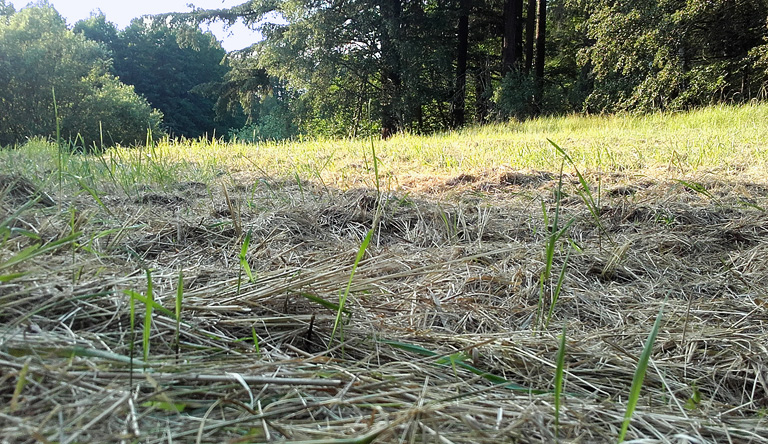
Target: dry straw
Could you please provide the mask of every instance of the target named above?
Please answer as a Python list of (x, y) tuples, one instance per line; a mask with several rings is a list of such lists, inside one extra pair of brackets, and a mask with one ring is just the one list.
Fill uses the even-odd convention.
[[(638, 362), (664, 296), (669, 296), (626, 437), (637, 442), (766, 442), (768, 435), (767, 343), (768, 222), (764, 184), (749, 183), (735, 176), (700, 174), (679, 179), (701, 184), (716, 200), (660, 175), (613, 174), (602, 178), (601, 208), (588, 208), (577, 193), (589, 174), (573, 178), (566, 167), (562, 195), (554, 196), (558, 178), (532, 171), (495, 171), (433, 181), (429, 190), (339, 190), (306, 182), (253, 177), (228, 187), (180, 184), (161, 192), (139, 189), (140, 198), (108, 183), (99, 185), (101, 204), (66, 180), (59, 203), (29, 185), (39, 179), (0, 176), (1, 220), (0, 271), (6, 278), (0, 287), (0, 435), (5, 442), (302, 442), (325, 443), (401, 442), (479, 443), (534, 442), (616, 442)], [(541, 217), (540, 202), (552, 213), (558, 197), (561, 220), (575, 220), (551, 251), (551, 268), (560, 270), (569, 251), (566, 275), (546, 329), (536, 325), (549, 231)], [(131, 358), (130, 296), (149, 291), (145, 269), (151, 269), (152, 297), (135, 306), (136, 331), (147, 323), (144, 359)], [(331, 341), (343, 292), (347, 293), (343, 342)], [(88, 214), (73, 238), (68, 216), (57, 211), (57, 204)], [(372, 225), (375, 231), (358, 263), (355, 258)], [(240, 280), (243, 263), (253, 268), (252, 279)], [(244, 250), (241, 234), (248, 232), (250, 243)], [(567, 346), (557, 338), (566, 330)], [(601, 242), (607, 233), (615, 244)]]

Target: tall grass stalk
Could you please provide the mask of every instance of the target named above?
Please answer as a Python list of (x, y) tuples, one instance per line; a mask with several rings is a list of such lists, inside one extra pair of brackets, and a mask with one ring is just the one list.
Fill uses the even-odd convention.
[(129, 292), (130, 299), (129, 306), (129, 333), (130, 337), (129, 346), (129, 357), (130, 361), (129, 368), (129, 385), (131, 391), (133, 387), (134, 354), (135, 350), (135, 341), (136, 337), (135, 332), (135, 299), (133, 292)]
[(665, 298), (659, 311), (653, 326), (646, 341), (637, 366), (630, 391), (627, 408), (624, 417), (621, 430), (618, 439), (618, 443), (623, 442), (627, 432), (630, 421), (635, 409), (640, 396), (641, 389), (648, 365), (654, 342), (660, 328), (664, 307), (668, 298)]
[(240, 237), (242, 234), (242, 222), (240, 218), (239, 211), (237, 211), (229, 195), (226, 185), (222, 181), (222, 188), (232, 221), (236, 237)]
[(329, 350), (330, 349), (336, 336), (336, 332), (340, 331), (340, 342), (343, 342), (343, 325), (342, 318), (345, 311), (345, 306), (350, 292), (353, 279), (360, 261), (361, 261), (372, 238), (375, 230), (371, 227), (368, 231), (358, 250), (348, 282), (342, 295), (341, 296), (337, 312), (328, 346)]
[(557, 283), (553, 293), (549, 309), (547, 315), (544, 327), (545, 331), (548, 327), (559, 297), (566, 274), (567, 266), (571, 251), (569, 247), (567, 252), (561, 268)]
[[(608, 239), (612, 244), (614, 243), (610, 235), (605, 229), (600, 218), (600, 208), (599, 204), (600, 200), (600, 196), (598, 194), (597, 201), (593, 195), (590, 187), (584, 176), (581, 173), (573, 160), (563, 148), (562, 148), (551, 139), (547, 139), (550, 144), (558, 151), (574, 170), (577, 176), (581, 186), (577, 193), (585, 204), (598, 227), (601, 233), (605, 234)], [(598, 186), (598, 190), (600, 190), (600, 186)]]
[(55, 93), (55, 87), (52, 87), (52, 92), (56, 133), (57, 161), (58, 187), (58, 210), (61, 211), (62, 193), (63, 169), (63, 157), (61, 140), (60, 121), (58, 113), (58, 108)]
[[(164, 314), (174, 317), (174, 313), (164, 308), (154, 301), (153, 286), (150, 269), (146, 269), (147, 285), (147, 290), (145, 296), (131, 290), (123, 290), (130, 298), (130, 333), (131, 339), (129, 347), (131, 372), (133, 372), (134, 357), (135, 329), (135, 303), (137, 300), (141, 302), (145, 305), (145, 314), (142, 338), (143, 364), (146, 368), (148, 361), (150, 350), (150, 342), (152, 315), (155, 308), (159, 308)], [(131, 379), (131, 387), (132, 385), (132, 377)]]
[(74, 179), (80, 186), (84, 190), (93, 198), (95, 202), (111, 216), (113, 216), (112, 211), (104, 203), (96, 190), (92, 187), (85, 183), (85, 181), (80, 177), (72, 174), (68, 174), (68, 176)]
[(370, 140), (372, 156), (372, 160), (374, 169), (375, 183), (377, 193), (377, 197), (380, 196), (381, 190), (380, 184), (379, 165), (374, 142), (373, 136), (371, 134)]
[(375, 146), (371, 138), (372, 159), (374, 167), (375, 179), (377, 190), (377, 204), (376, 213), (372, 222), (372, 226), (368, 231), (359, 248), (356, 256), (350, 276), (344, 291), (340, 298), (338, 308), (331, 335), (328, 345), (328, 349), (330, 349), (336, 336), (336, 332), (340, 331), (340, 342), (343, 342), (343, 324), (342, 320), (344, 312), (347, 312), (346, 307), (346, 302), (350, 292), (353, 279), (360, 261), (362, 260), (375, 232), (381, 212), (381, 197), (379, 185), (380, 183), (378, 173), (378, 161), (375, 150)]
[(256, 332), (254, 327), (252, 327), (252, 337), (254, 345), (255, 351), (257, 357), (261, 357), (259, 341), (259, 338)]
[(546, 320), (544, 320), (544, 300), (547, 284), (550, 280), (554, 261), (554, 256), (560, 240), (574, 222), (574, 218), (570, 219), (563, 228), (559, 228), (559, 223), (562, 194), (562, 185), (564, 161), (561, 164), (558, 183), (555, 193), (556, 202), (554, 215), (551, 222), (544, 201), (541, 202), (544, 221), (549, 233), (545, 249), (545, 267), (540, 276), (539, 285), (539, 300), (537, 310), (536, 326), (539, 327), (543, 325), (545, 329), (548, 326), (564, 280), (570, 249), (561, 268), (558, 280), (554, 290), (551, 295), (551, 301)]

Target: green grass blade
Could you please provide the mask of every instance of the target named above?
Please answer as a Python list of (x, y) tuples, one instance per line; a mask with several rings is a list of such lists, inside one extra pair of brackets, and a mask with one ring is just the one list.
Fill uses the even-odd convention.
[(0, 275), (0, 283), (6, 283), (23, 276), (27, 274), (29, 274), (25, 272), (18, 272), (20, 273), (15, 273), (4, 275)]
[[(337, 331), (341, 327), (342, 316), (344, 312), (346, 301), (349, 295), (353, 279), (360, 261), (361, 261), (372, 239), (374, 232), (373, 228), (368, 231), (366, 236), (360, 246), (355, 260), (353, 266), (348, 282), (340, 300), (339, 305), (333, 327), (332, 333), (329, 342), (329, 348), (331, 347)], [(343, 335), (340, 340), (343, 342)]]
[(259, 339), (258, 335), (256, 333), (255, 328), (252, 327), (252, 337), (256, 353), (256, 356), (259, 357), (261, 356), (260, 350)]
[(20, 263), (32, 257), (37, 254), (38, 250), (41, 248), (41, 244), (34, 244), (19, 251), (13, 256), (6, 261), (0, 264), (0, 269), (6, 268), (18, 263)]
[[(30, 239), (39, 241), (42, 240), (40, 236), (38, 234), (31, 231), (15, 227), (9, 230), (9, 234), (12, 235), (20, 235), (26, 237)], [(0, 229), (2, 229), (1, 226)]]
[(177, 283), (177, 290), (175, 302), (175, 317), (177, 321), (177, 330), (179, 327), (179, 323), (180, 323), (184, 289), (183, 288), (183, 270), (180, 269), (178, 278)]
[(378, 158), (376, 154), (375, 145), (372, 137), (370, 140), (371, 142), (372, 160), (374, 169), (375, 179), (375, 184), (377, 192), (377, 196), (381, 192), (380, 185), (380, 176), (379, 171)]
[(605, 234), (611, 243), (614, 243), (610, 235), (605, 229), (600, 219), (600, 208), (593, 195), (590, 187), (586, 179), (580, 172), (572, 158), (567, 153), (565, 150), (552, 140), (548, 138), (548, 142), (553, 146), (574, 169), (582, 189), (578, 193), (586, 205), (589, 211), (601, 232)]
[(555, 384), (554, 391), (555, 417), (555, 435), (559, 440), (559, 427), (560, 413), (562, 402), (562, 392), (564, 372), (564, 367), (566, 348), (566, 326), (564, 326), (560, 341), (556, 362)]
[(19, 400), (21, 396), (21, 393), (26, 385), (27, 381), (27, 375), (31, 359), (32, 358), (28, 358), (25, 362), (22, 368), (19, 372), (18, 378), (13, 393), (10, 403), (9, 407), (11, 412), (15, 412), (19, 406)]
[(135, 295), (139, 295), (137, 293), (130, 291), (125, 291), (130, 297), (129, 313), (130, 323), (130, 331), (129, 354), (129, 365), (130, 373), (129, 382), (129, 386), (132, 390), (133, 374), (133, 367), (135, 362), (134, 358), (135, 338), (136, 338), (135, 331)]
[(629, 424), (639, 399), (643, 382), (650, 358), (653, 346), (661, 324), (664, 306), (666, 303), (666, 297), (659, 311), (652, 329), (646, 341), (635, 372), (628, 400), (628, 403), (618, 440), (619, 443), (623, 442), (628, 429)]
[(540, 394), (546, 393), (546, 391), (533, 389), (519, 385), (504, 378), (481, 370), (462, 360), (455, 357), (455, 355), (443, 356), (438, 353), (420, 346), (403, 342), (387, 340), (382, 340), (381, 342), (401, 350), (428, 357), (437, 357), (435, 364), (444, 366), (461, 367), (497, 385), (501, 385), (512, 390), (523, 391), (527, 393)]
[(39, 244), (35, 244), (20, 251), (6, 261), (0, 264), (0, 270), (25, 261), (44, 253), (55, 250), (56, 249), (74, 241), (83, 233), (81, 232), (77, 232), (66, 237), (53, 242), (41, 245)]
[(146, 364), (149, 361), (150, 343), (152, 316), (154, 301), (151, 274), (150, 270), (146, 270), (147, 280), (147, 293), (146, 297), (150, 304), (146, 304), (144, 325), (142, 338), (143, 352), (143, 359)]
[(548, 311), (544, 329), (548, 328), (549, 324), (559, 297), (566, 274), (567, 266), (570, 255), (571, 250), (569, 249), (564, 260), (561, 270), (552, 299), (552, 300)]
[(129, 290), (124, 290), (124, 293), (131, 297), (134, 300), (136, 300), (142, 303), (146, 306), (151, 306), (153, 310), (158, 311), (172, 319), (176, 319), (175, 313), (172, 311), (164, 307), (155, 301), (151, 300), (147, 297), (136, 292)]
[(36, 204), (42, 198), (39, 194), (34, 198), (29, 200), (16, 210), (0, 223), (0, 227), (9, 227), (15, 219), (19, 217), (22, 213)]
[(714, 196), (707, 190), (705, 186), (700, 183), (696, 182), (690, 182), (678, 179), (674, 180), (679, 183), (685, 187), (710, 199), (715, 200)]
[(300, 292), (299, 295), (328, 309), (335, 311), (341, 310), (346, 314), (350, 314), (350, 311), (346, 308), (342, 307), (341, 305), (327, 300), (313, 294), (304, 292)]
[(239, 258), (242, 267), (246, 273), (250, 283), (254, 282), (254, 278), (246, 256), (248, 248), (249, 248), (252, 236), (252, 232), (253, 231), (249, 230), (244, 239)]
[(60, 117), (59, 119), (58, 107), (55, 92), (55, 87), (52, 85), (52, 95), (53, 101), (56, 132), (57, 162), (59, 205), (59, 211), (61, 210), (62, 192), (63, 170), (63, 156), (61, 138)]
[(596, 208), (596, 205), (588, 184), (586, 180), (582, 174), (581, 174), (572, 158), (567, 154), (567, 152), (556, 143), (550, 139), (547, 139), (550, 144), (554, 146), (554, 147), (574, 169), (581, 185), (586, 194), (588, 200), (587, 204), (592, 208)]
[(81, 177), (73, 175), (69, 175), (77, 181), (81, 188), (88, 192), (98, 205), (106, 211), (110, 215), (114, 215), (111, 211), (103, 202), (98, 194), (95, 189), (86, 184)]

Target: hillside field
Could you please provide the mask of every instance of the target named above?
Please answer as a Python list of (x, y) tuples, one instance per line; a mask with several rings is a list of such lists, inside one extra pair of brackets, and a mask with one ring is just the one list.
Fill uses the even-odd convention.
[(167, 142), (147, 147), (109, 149), (100, 154), (72, 154), (42, 140), (0, 151), (0, 443), (262, 443), (617, 443), (626, 423), (626, 440), (639, 443), (765, 443), (768, 433), (768, 105), (751, 105), (642, 116), (544, 118), (430, 136), (398, 135), (388, 140), (304, 140), (253, 145), (207, 141)]

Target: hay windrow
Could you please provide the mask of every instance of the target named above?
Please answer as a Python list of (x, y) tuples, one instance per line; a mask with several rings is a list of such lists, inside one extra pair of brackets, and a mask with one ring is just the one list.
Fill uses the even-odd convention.
[[(768, 295), (768, 218), (764, 184), (744, 183), (734, 176), (702, 183), (709, 195), (662, 176), (620, 174), (601, 177), (600, 229), (576, 192), (575, 177), (566, 176), (560, 221), (575, 220), (555, 254), (554, 267), (558, 273), (571, 247), (563, 287), (548, 329), (541, 329), (539, 285), (547, 234), (540, 205), (554, 211), (557, 175), (541, 171), (489, 171), (423, 181), (400, 178), (401, 187), (378, 194), (369, 188), (336, 189), (323, 183), (250, 177), (250, 182), (227, 183), (228, 205), (219, 183), (186, 182), (159, 192), (140, 190), (135, 194), (113, 187), (101, 197), (109, 212), (71, 184), (61, 195), (62, 213), (47, 205), (22, 206), (40, 192), (33, 178), (3, 178), (0, 220), (37, 234), (37, 239), (9, 230), (0, 249), (0, 265), (31, 245), (48, 245), (79, 231), (78, 237), (0, 272), (14, 277), (0, 284), (0, 435), (5, 442), (254, 442), (287, 441), (339, 442), (344, 437), (390, 442), (494, 443), (555, 441), (553, 386), (559, 332), (567, 328), (565, 387), (558, 436), (566, 442), (615, 442), (638, 357), (663, 299), (669, 298), (630, 435), (642, 442), (768, 442)], [(136, 302), (136, 332), (131, 335), (129, 291), (147, 293), (147, 270), (151, 270), (155, 302), (170, 312), (154, 309), (148, 363), (140, 362), (144, 305)], [(342, 343), (328, 343), (336, 313), (316, 301), (337, 302), (347, 285), (359, 246), (374, 222), (375, 235), (352, 280)], [(255, 276), (251, 283), (243, 276), (238, 255), (244, 238), (236, 233), (232, 210), (252, 237), (246, 258)], [(177, 354), (173, 309), (179, 270), (183, 270), (184, 298)], [(549, 284), (543, 302), (550, 304)]]

